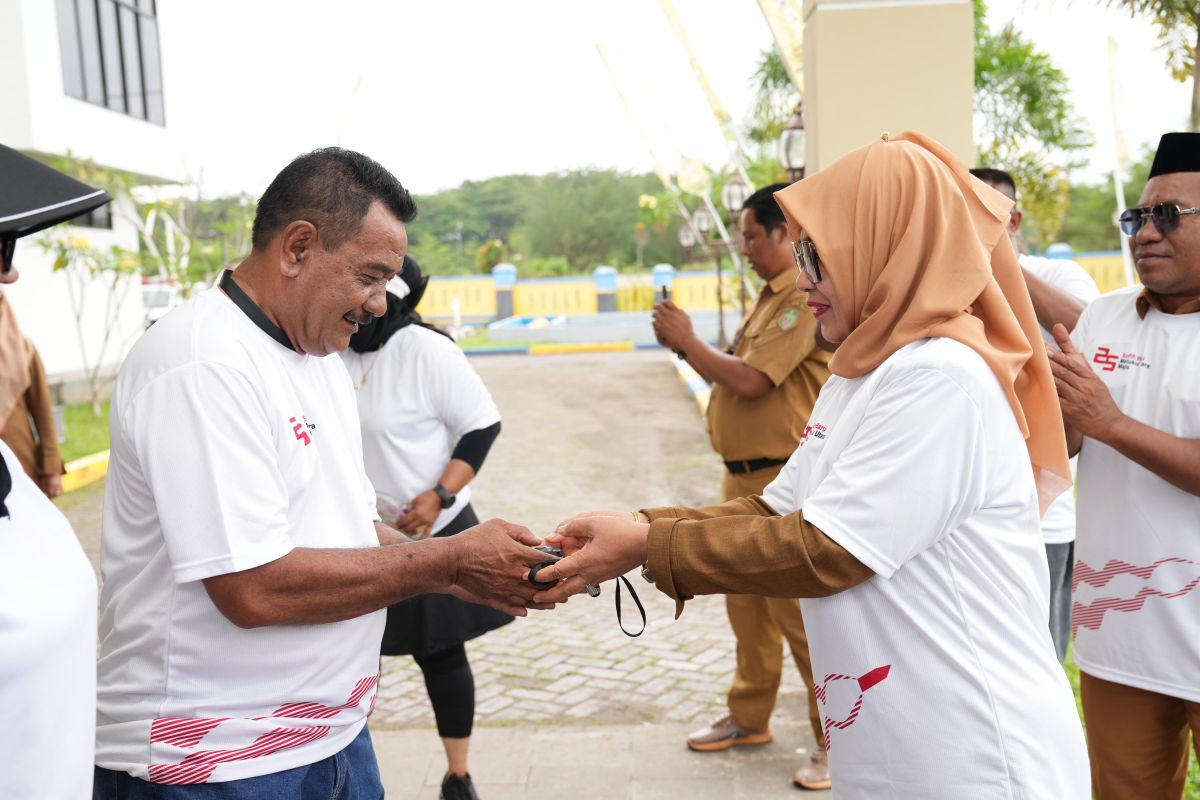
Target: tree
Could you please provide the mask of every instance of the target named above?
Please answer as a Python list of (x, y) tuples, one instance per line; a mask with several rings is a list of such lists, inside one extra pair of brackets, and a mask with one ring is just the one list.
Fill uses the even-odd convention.
[(1020, 191), (1032, 245), (1043, 247), (1055, 240), (1069, 201), (1065, 170), (1073, 166), (1075, 154), (1092, 144), (1078, 123), (1067, 99), (1068, 83), (1066, 75), (1053, 64), (1049, 56), (1034, 47), (1010, 24), (995, 34), (987, 28), (985, 0), (975, 0), (975, 98), (978, 157), (979, 165), (1005, 169), (1014, 175)]
[(481, 273), (489, 273), (494, 266), (506, 260), (507, 256), (507, 249), (501, 240), (493, 238), (485, 241), (477, 250), (475, 256), (476, 265)]
[[(1071, 245), (1075, 251), (1117, 250), (1120, 246), (1120, 234), (1114, 223), (1114, 192), (1111, 184), (1108, 180), (1095, 184), (1084, 184), (1072, 186), (1070, 192), (1070, 206), (1064, 218), (1060, 238)], [(1149, 147), (1123, 177), (1124, 193), (1122, 208), (1135, 205), (1147, 180), (1154, 153)]]
[(1190, 110), (1190, 126), (1192, 131), (1200, 131), (1200, 3), (1195, 0), (1105, 0), (1107, 5), (1127, 10), (1133, 16), (1149, 16), (1158, 29), (1159, 44), (1167, 52), (1167, 65), (1172, 77), (1181, 82), (1192, 79), (1192, 94)]
[(763, 151), (773, 153), (783, 129), (794, 113), (801, 99), (800, 94), (792, 84), (783, 62), (777, 51), (773, 47), (763, 51), (752, 79), (756, 89), (754, 103), (750, 112), (747, 135), (750, 140), (762, 146)]
[[(105, 383), (100, 376), (108, 355), (122, 352), (128, 343), (120, 333), (120, 311), (133, 287), (139, 285), (138, 272), (139, 263), (137, 254), (116, 246), (106, 249), (94, 248), (83, 234), (65, 235), (65, 227), (59, 226), (39, 239), (39, 244), (55, 256), (53, 270), (65, 275), (78, 346), (88, 382), (89, 398), (93, 416), (99, 418), (102, 414), (100, 398)], [(104, 293), (100, 320), (101, 336), (90, 347), (87, 332), (87, 319), (95, 319), (94, 293), (90, 290), (99, 285)]]

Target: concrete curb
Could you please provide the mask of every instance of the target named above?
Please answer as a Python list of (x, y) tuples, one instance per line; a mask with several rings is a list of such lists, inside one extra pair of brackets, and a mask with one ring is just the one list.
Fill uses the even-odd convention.
[(641, 344), (628, 341), (611, 342), (548, 343), (517, 347), (471, 348), (464, 348), (464, 353), (469, 356), (512, 355), (544, 355), (619, 352), (631, 352), (636, 350), (663, 349), (656, 343)]
[(672, 362), (680, 379), (691, 393), (699, 411), (702, 417), (706, 416), (711, 393), (711, 387), (695, 370), (687, 361), (677, 358), (672, 358)]

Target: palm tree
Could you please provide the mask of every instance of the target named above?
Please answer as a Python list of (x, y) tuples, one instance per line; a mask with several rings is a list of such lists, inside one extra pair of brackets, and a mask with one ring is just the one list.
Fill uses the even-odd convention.
[(1192, 93), (1190, 115), (1190, 126), (1193, 131), (1200, 131), (1200, 0), (1104, 0), (1109, 6), (1128, 10), (1132, 16), (1150, 16), (1159, 30), (1160, 45), (1167, 51), (1169, 68), (1173, 77), (1181, 81), (1192, 80)]

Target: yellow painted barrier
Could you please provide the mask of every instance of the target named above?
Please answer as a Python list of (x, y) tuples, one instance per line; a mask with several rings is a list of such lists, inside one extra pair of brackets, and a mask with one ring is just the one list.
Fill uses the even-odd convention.
[(457, 298), (459, 315), (464, 318), (494, 318), (497, 312), (495, 283), (491, 276), (469, 277), (435, 277), (431, 279), (418, 309), (423, 316), (434, 318), (453, 318), (455, 314), (454, 305)]
[(1123, 257), (1119, 251), (1115, 253), (1101, 253), (1089, 255), (1080, 255), (1075, 259), (1092, 277), (1102, 294), (1127, 286)]
[(631, 351), (635, 349), (633, 343), (628, 341), (620, 342), (570, 343), (557, 343), (535, 344), (529, 346), (528, 351), (530, 355), (545, 355), (596, 352), (620, 352)]
[(598, 312), (596, 287), (594, 281), (588, 277), (582, 279), (518, 281), (514, 288), (513, 297), (514, 316), (538, 316), (564, 314), (593, 314)]
[[(695, 273), (680, 272), (675, 274), (671, 291), (672, 298), (679, 307), (688, 311), (713, 310), (717, 309), (717, 282), (715, 272)], [(725, 271), (722, 276), (724, 280), (724, 304), (726, 308), (731, 308), (735, 305), (737, 296), (737, 275), (731, 271)]]
[(648, 311), (653, 308), (655, 297), (654, 289), (649, 276), (640, 276), (626, 280), (619, 279), (616, 300), (616, 307), (618, 312)]
[(109, 450), (101, 452), (72, 461), (66, 464), (66, 472), (62, 478), (63, 489), (64, 493), (76, 490), (106, 477), (109, 459)]

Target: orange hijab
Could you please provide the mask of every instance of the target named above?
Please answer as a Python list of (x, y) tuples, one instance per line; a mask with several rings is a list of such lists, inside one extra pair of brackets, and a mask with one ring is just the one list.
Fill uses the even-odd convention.
[(1071, 485), (1063, 424), (1045, 348), (1025, 282), (1005, 228), (1013, 202), (969, 174), (967, 166), (934, 140), (911, 131), (855, 150), (826, 168), (775, 194), (796, 239), (801, 228), (814, 241), (824, 267), (834, 276), (833, 299), (852, 329), (829, 363), (833, 374), (852, 379), (871, 372), (903, 346), (928, 337), (947, 337), (975, 349), (999, 378), (1026, 441), (1038, 488), (1041, 510)]

